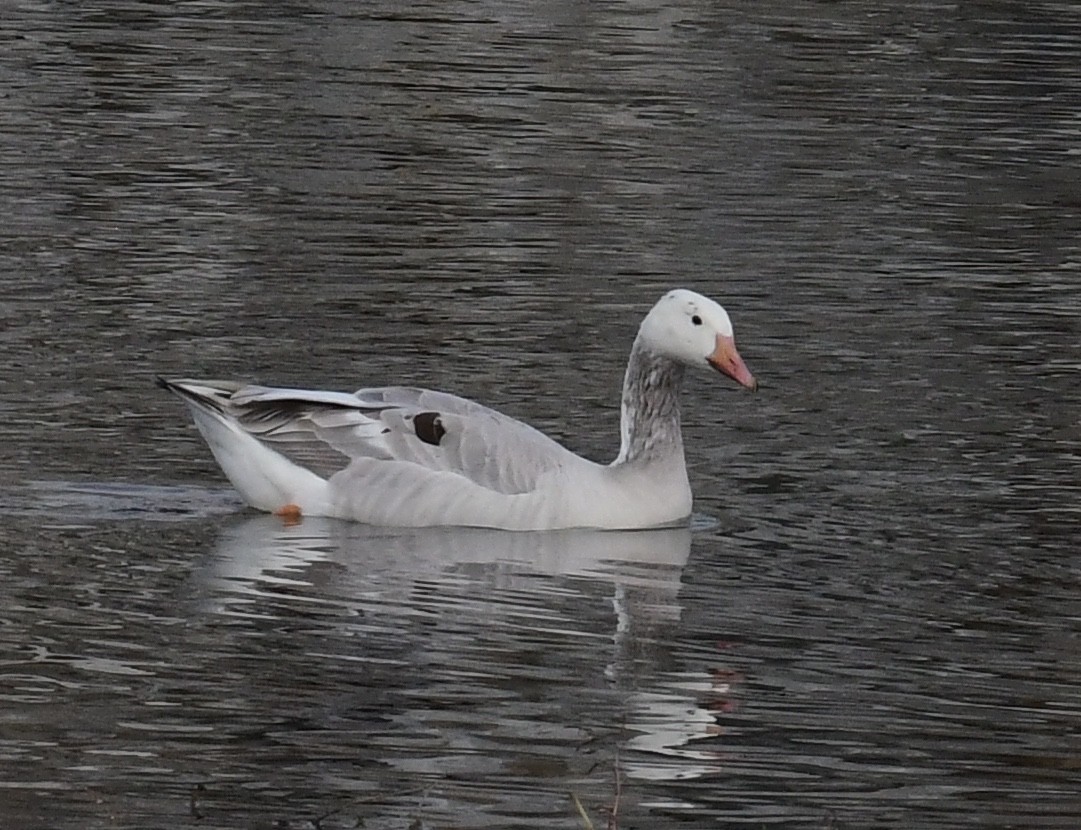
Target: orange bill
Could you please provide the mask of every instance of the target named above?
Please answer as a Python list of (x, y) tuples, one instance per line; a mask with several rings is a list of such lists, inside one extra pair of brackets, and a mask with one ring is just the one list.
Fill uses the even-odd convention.
[(734, 340), (731, 336), (718, 335), (714, 352), (707, 359), (711, 366), (730, 377), (743, 386), (753, 391), (757, 390), (757, 382), (743, 361), (736, 348)]

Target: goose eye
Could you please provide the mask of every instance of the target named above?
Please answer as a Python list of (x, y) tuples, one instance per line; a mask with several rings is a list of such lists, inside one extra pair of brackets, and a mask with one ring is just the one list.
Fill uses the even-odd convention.
[(702, 325), (702, 318), (696, 314), (691, 317), (691, 322), (696, 326)]

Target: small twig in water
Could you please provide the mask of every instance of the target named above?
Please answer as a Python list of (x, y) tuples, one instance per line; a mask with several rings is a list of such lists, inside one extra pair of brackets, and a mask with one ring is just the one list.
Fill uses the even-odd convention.
[(576, 794), (572, 792), (570, 795), (572, 801), (583, 821), (587, 830), (595, 830), (594, 826), (582, 804)]
[(615, 754), (614, 765), (614, 801), (609, 815), (608, 830), (618, 830), (618, 816), (622, 787), (622, 781), (619, 755), (617, 747)]

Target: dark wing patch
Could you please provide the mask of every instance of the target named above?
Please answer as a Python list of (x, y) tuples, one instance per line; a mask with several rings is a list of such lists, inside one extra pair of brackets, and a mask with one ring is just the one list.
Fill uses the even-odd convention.
[[(378, 417), (388, 406), (363, 407), (344, 402), (318, 400), (314, 401), (300, 397), (275, 397), (268, 400), (255, 397), (239, 398), (234, 395), (228, 399), (232, 405), (230, 413), (247, 432), (296, 464), (309, 470), (321, 477), (328, 478), (348, 465), (352, 458), (320, 435), (318, 419), (336, 411), (344, 413), (359, 412), (366, 416)], [(253, 387), (247, 387), (239, 391), (260, 391)]]
[(423, 412), (418, 414), (413, 418), (415, 435), (422, 441), (433, 446), (438, 446), (446, 431), (437, 412)]

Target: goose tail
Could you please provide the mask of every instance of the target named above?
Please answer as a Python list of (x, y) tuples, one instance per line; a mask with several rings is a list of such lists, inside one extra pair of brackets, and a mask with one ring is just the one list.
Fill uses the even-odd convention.
[(231, 411), (231, 397), (245, 385), (228, 381), (181, 379), (169, 379), (158, 376), (155, 384), (179, 396), (191, 411), (195, 424), (225, 475), (250, 506), (268, 512), (299, 511), (306, 515), (328, 515), (327, 481), (309, 470), (296, 464), (243, 428)]

